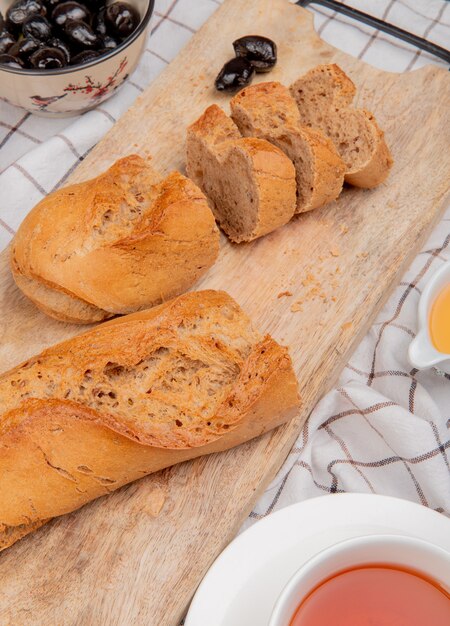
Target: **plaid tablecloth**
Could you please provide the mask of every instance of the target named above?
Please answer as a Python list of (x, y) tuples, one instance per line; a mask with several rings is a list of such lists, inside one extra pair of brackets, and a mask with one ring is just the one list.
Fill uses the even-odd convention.
[[(324, 397), (315, 409), (283, 467), (250, 516), (245, 526), (281, 507), (320, 494), (346, 491), (369, 492), (394, 495), (415, 501), (450, 515), (449, 427), (450, 423), (450, 375), (441, 376), (435, 369), (420, 373), (412, 369), (407, 360), (407, 347), (417, 329), (416, 310), (421, 290), (429, 277), (450, 255), (450, 214), (449, 210), (433, 233), (424, 249), (416, 258), (341, 375), (338, 387)], [(176, 54), (219, 4), (218, 0), (157, 0), (150, 36), (142, 60), (126, 86), (116, 95), (95, 110), (79, 117), (56, 120), (39, 118), (0, 101), (0, 248), (5, 247), (27, 211), (45, 195), (63, 183), (70, 173), (143, 90)], [(407, 71), (438, 60), (403, 43), (324, 9), (311, 7), (315, 15), (315, 25), (321, 37), (333, 45), (380, 68), (398, 72)], [(450, 3), (440, 0), (346, 0), (350, 4), (445, 46), (450, 42)]]

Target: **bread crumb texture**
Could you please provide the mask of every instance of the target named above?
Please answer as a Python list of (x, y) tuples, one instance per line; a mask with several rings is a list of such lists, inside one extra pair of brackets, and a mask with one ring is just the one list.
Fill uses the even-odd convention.
[(292, 84), (290, 90), (293, 97), (297, 102), (301, 123), (309, 127), (320, 131), (333, 142), (346, 167), (345, 181), (355, 186), (365, 188), (375, 187), (385, 180), (393, 164), (393, 160), (384, 138), (384, 133), (379, 127), (372, 113), (363, 109), (355, 109), (352, 105), (356, 92), (356, 86), (337, 64), (317, 65)]
[[(341, 271), (339, 265), (329, 271), (327, 261), (339, 255), (338, 249), (330, 251), (326, 257), (322, 256), (318, 258), (317, 262), (313, 265), (309, 264), (304, 267), (304, 277), (301, 281), (301, 297), (297, 297), (296, 301), (290, 306), (291, 312), (301, 312), (308, 303), (319, 300), (325, 303), (330, 302), (337, 302), (337, 297), (334, 292), (339, 288)], [(287, 292), (291, 295), (299, 296), (295, 291), (295, 285), (293, 285), (293, 293)], [(278, 297), (284, 296), (286, 292), (282, 292)]]
[(288, 88), (277, 82), (263, 82), (245, 88), (232, 98), (230, 105), (233, 119), (244, 136), (252, 136), (269, 141), (282, 150), (292, 161), (296, 170), (297, 198), (296, 212), (300, 213), (312, 210), (336, 199), (341, 192), (344, 179), (345, 165), (332, 141), (322, 133), (308, 127), (302, 123), (295, 99), (291, 95)]
[(219, 234), (213, 215), (202, 192), (192, 181), (175, 171), (164, 178), (151, 167), (149, 161), (137, 155), (131, 155), (119, 160), (100, 176), (82, 183), (68, 186), (48, 195), (31, 211), (22, 223), (12, 243), (11, 252), (11, 268), (18, 287), (46, 313), (60, 319), (83, 323), (99, 321), (116, 314), (124, 314), (147, 308), (184, 292), (196, 282), (216, 260), (219, 248)]
[[(280, 349), (280, 355), (285, 353), (271, 338), (262, 338), (232, 299), (213, 292), (209, 302), (203, 302), (198, 292), (156, 308), (148, 315), (123, 318), (48, 349), (0, 378), (0, 436), (21, 423), (21, 410), (31, 403), (52, 399), (61, 401), (72, 411), (80, 404), (102, 415), (102, 419), (113, 429), (148, 445), (178, 448), (204, 445), (233, 426), (239, 418), (241, 407), (251, 399), (238, 397), (238, 391), (258, 392), (258, 384), (249, 385), (248, 380), (263, 381), (270, 368), (272, 352), (267, 353), (268, 359), (264, 357), (268, 347)], [(198, 309), (189, 309), (197, 303)]]
[[(231, 441), (220, 449), (236, 445), (287, 419), (298, 406), (297, 384), (288, 352), (269, 336), (262, 337), (232, 298), (223, 292), (204, 291), (190, 293), (152, 309), (108, 322), (86, 333), (48, 349), (0, 377), (0, 546), (7, 545), (50, 517), (65, 513), (136, 478), (200, 454), (191, 451), (231, 436)], [(158, 493), (147, 512), (157, 516), (164, 502), (163, 493)]]
[(296, 187), (294, 166), (290, 160), (280, 149), (263, 139), (251, 137), (242, 137), (237, 126), (229, 116), (216, 105), (212, 105), (187, 129), (186, 155), (188, 176), (200, 187), (208, 198), (217, 221), (222, 229), (232, 241), (238, 242), (249, 241), (262, 236), (287, 223), (294, 214), (296, 202)]
[(277, 297), (279, 299), (283, 297), (291, 297), (293, 295), (291, 291), (283, 291), (279, 293)]

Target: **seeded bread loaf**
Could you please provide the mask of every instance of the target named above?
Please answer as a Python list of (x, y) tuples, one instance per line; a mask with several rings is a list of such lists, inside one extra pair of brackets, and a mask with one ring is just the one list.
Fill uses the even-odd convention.
[(264, 82), (242, 89), (231, 101), (232, 118), (243, 135), (265, 139), (278, 147), (292, 160), (296, 171), (297, 193), (297, 213), (313, 210), (337, 198), (341, 192), (344, 180), (345, 165), (332, 142), (319, 131), (302, 126), (298, 109), (295, 101), (290, 94), (288, 88), (277, 82)]
[(287, 223), (295, 212), (296, 198), (295, 171), (292, 163), (282, 151), (267, 141), (256, 138), (243, 138), (233, 121), (216, 105), (211, 105), (199, 119), (188, 128), (187, 137), (187, 175), (194, 180), (209, 198), (213, 212), (219, 224), (230, 239), (236, 242), (249, 241), (266, 234)]
[(319, 129), (332, 140), (346, 165), (345, 181), (355, 186), (366, 188), (373, 188), (385, 180), (392, 166), (393, 161), (385, 141), (383, 131), (379, 128), (373, 114), (363, 109), (356, 109), (351, 107), (356, 91), (355, 85), (338, 65), (318, 65), (293, 83), (290, 90), (297, 103), (302, 123), (312, 128)]
[(233, 299), (224, 292), (205, 291), (186, 294), (155, 308), (113, 320), (75, 338), (50, 348), (0, 377), (0, 550), (54, 517), (65, 514), (129, 482), (175, 463), (235, 446), (281, 424), (296, 414), (299, 405), (297, 383), (287, 349), (280, 346), (269, 336), (261, 337)]
[(155, 172), (148, 161), (134, 154), (116, 162), (109, 170), (92, 180), (63, 188), (49, 195), (30, 212), (21, 225), (11, 245), (11, 268), (17, 285), (44, 312), (58, 319), (76, 323), (97, 322), (117, 314), (124, 314), (152, 306), (185, 291), (195, 283), (215, 261), (219, 247), (219, 234), (214, 218), (203, 194), (194, 183), (176, 171), (164, 178)]

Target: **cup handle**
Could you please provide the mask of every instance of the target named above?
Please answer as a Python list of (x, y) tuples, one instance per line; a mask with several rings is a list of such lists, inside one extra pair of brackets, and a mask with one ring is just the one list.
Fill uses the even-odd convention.
[(416, 336), (410, 344), (408, 352), (409, 362), (417, 369), (428, 369), (449, 357), (437, 351), (431, 343), (426, 330), (421, 330)]

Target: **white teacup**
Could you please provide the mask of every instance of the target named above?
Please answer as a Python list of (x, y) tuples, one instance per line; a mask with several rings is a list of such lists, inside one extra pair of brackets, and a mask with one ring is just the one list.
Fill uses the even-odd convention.
[(445, 354), (438, 351), (434, 346), (431, 339), (429, 329), (429, 318), (431, 308), (435, 299), (443, 288), (450, 283), (450, 261), (447, 261), (433, 274), (427, 283), (423, 291), (419, 301), (418, 314), (418, 333), (409, 346), (409, 359), (414, 368), (421, 369), (426, 369), (435, 366), (446, 373), (450, 373), (450, 354)]
[(289, 626), (298, 607), (308, 594), (323, 581), (342, 571), (369, 564), (393, 565), (415, 571), (436, 582), (445, 590), (450, 592), (450, 553), (428, 542), (412, 537), (397, 535), (372, 535), (342, 541), (322, 551), (310, 559), (297, 571), (284, 588), (275, 605), (268, 626)]

